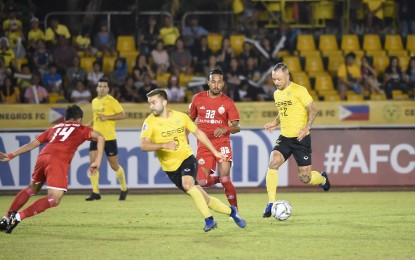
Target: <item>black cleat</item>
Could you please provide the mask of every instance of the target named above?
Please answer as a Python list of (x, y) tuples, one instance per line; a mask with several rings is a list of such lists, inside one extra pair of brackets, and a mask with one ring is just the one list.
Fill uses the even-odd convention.
[(4, 216), (0, 221), (0, 232), (6, 231), (7, 229), (8, 224), (9, 226), (9, 219)]
[(119, 200), (122, 201), (126, 200), (126, 198), (128, 193), (128, 189), (125, 191), (121, 191), (120, 193)]
[(92, 192), (94, 193), (91, 193), (91, 195), (84, 199), (87, 201), (100, 200), (101, 198), (100, 194), (96, 193)]
[(6, 229), (6, 233), (10, 234), (13, 230), (20, 222), (21, 221), (17, 221), (16, 216), (17, 212), (11, 211), (9, 213), (9, 223)]
[(330, 189), (331, 185), (329, 181), (328, 176), (326, 172), (322, 172), (321, 175), (326, 178), (326, 183), (324, 184), (319, 185), (322, 189), (323, 187), (323, 190), (327, 192)]

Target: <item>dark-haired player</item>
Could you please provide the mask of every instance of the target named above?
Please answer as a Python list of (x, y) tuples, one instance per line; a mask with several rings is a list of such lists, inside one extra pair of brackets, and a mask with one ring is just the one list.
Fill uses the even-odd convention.
[[(116, 138), (116, 120), (120, 120), (125, 118), (125, 113), (122, 107), (116, 99), (109, 94), (109, 83), (107, 78), (100, 78), (96, 89), (97, 93), (97, 97), (92, 100), (93, 119), (92, 124), (93, 129), (101, 133), (105, 139), (105, 151), (110, 167), (114, 170), (121, 187), (121, 190), (119, 200), (125, 200), (128, 192), (125, 175), (123, 167), (119, 164), (118, 157), (118, 150)], [(98, 200), (102, 198), (99, 191), (99, 172), (90, 178), (93, 191), (85, 200), (88, 201)], [(97, 150), (96, 143), (92, 141), (90, 144), (90, 162), (94, 161), (97, 154)]]
[(277, 109), (277, 116), (273, 121), (268, 123), (264, 126), (265, 130), (271, 133), (279, 124), (281, 127), (281, 132), (270, 155), (270, 159), (266, 176), (266, 184), (268, 195), (268, 203), (263, 214), (264, 219), (270, 217), (272, 205), (276, 200), (276, 193), (278, 181), (278, 168), (293, 154), (298, 166), (298, 175), (301, 181), (306, 184), (319, 185), (325, 191), (330, 190), (330, 183), (326, 172), (311, 171), (311, 144), (310, 129), (317, 113), (317, 108), (306, 88), (290, 81), (289, 71), (287, 67), (284, 63), (277, 63), (272, 70), (272, 79), (277, 89), (274, 93), (274, 98)]
[[(41, 151), (38, 156), (30, 184), (16, 195), (6, 214), (0, 221), (0, 231), (6, 231), (6, 233), (11, 233), (18, 223), (24, 219), (43, 212), (49, 208), (57, 206), (61, 200), (68, 187), (68, 173), (71, 162), (78, 147), (85, 141), (93, 140), (97, 142), (97, 156), (90, 166), (89, 171), (91, 175), (95, 174), (98, 170), (100, 166), (104, 148), (104, 137), (98, 132), (94, 131), (91, 127), (82, 125), (83, 112), (79, 106), (75, 105), (71, 105), (66, 109), (65, 122), (50, 128), (39, 135), (29, 143), (8, 154), (0, 152), (0, 161), (7, 162), (21, 154), (32, 150), (43, 144), (48, 143)], [(48, 195), (36, 201), (24, 210), (19, 211), (29, 199), (41, 189), (44, 183), (47, 183), (48, 189)]]
[[(230, 173), (232, 158), (233, 160), (231, 147), (230, 134), (234, 134), (240, 132), (239, 121), (239, 113), (232, 99), (231, 99), (222, 92), (224, 85), (224, 77), (223, 72), (219, 69), (210, 70), (208, 81), (209, 90), (199, 93), (195, 95), (190, 106), (190, 118), (194, 121), (196, 120), (198, 128), (205, 132), (209, 139), (217, 150), (228, 156), (225, 160), (221, 161), (213, 155), (211, 151), (198, 140), (197, 160), (199, 165), (197, 179), (199, 183), (202, 187), (208, 187), (220, 182), (224, 188), (226, 196), (230, 204), (237, 207), (237, 197), (236, 190), (231, 180)], [(218, 165), (218, 176), (212, 176), (216, 171)]]
[(206, 232), (217, 227), (217, 224), (210, 212), (209, 208), (220, 213), (229, 215), (240, 228), (246, 228), (246, 223), (238, 214), (236, 206), (227, 206), (219, 200), (208, 195), (201, 187), (196, 180), (197, 170), (198, 166), (192, 150), (188, 143), (187, 134), (188, 130), (211, 151), (213, 155), (219, 159), (224, 160), (226, 155), (216, 150), (204, 132), (197, 128), (187, 114), (167, 108), (167, 94), (165, 90), (159, 89), (155, 89), (147, 94), (149, 106), (152, 112), (144, 122), (141, 133), (141, 149), (146, 152), (151, 151), (155, 151), (162, 167), (172, 182), (181, 190), (191, 196), (200, 213), (205, 219), (205, 224), (204, 231)]

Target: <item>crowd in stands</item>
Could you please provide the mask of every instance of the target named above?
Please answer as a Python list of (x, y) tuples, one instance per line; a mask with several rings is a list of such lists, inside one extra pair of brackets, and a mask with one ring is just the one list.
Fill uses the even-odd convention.
[[(312, 36), (306, 42), (307, 47), (321, 46), (322, 38), (331, 29), (303, 31), (291, 28), (290, 24), (282, 21), (276, 29), (268, 29), (255, 14), (260, 10), (250, 1), (245, 1), (245, 12), (240, 12), (241, 29), (236, 31), (236, 36), (249, 37), (258, 42), (262, 52), (250, 42), (242, 41), (238, 50), (232, 43), (235, 35), (224, 35), (209, 31), (199, 24), (199, 19), (195, 16), (189, 18), (186, 27), (180, 29), (170, 16), (160, 17), (151, 16), (143, 22), (138, 39), (130, 50), (120, 50), (118, 46), (123, 38), (110, 32), (106, 22), (102, 23), (95, 34), (86, 26), (76, 35), (56, 17), (51, 18), (46, 32), (40, 28), (38, 17), (31, 18), (31, 28), (24, 28), (13, 6), (7, 6), (7, 17), (3, 19), (0, 43), (0, 103), (10, 104), (23, 103), (42, 103), (67, 102), (88, 103), (95, 95), (96, 84), (101, 77), (109, 77), (111, 85), (111, 94), (121, 102), (147, 102), (146, 93), (158, 87), (165, 88), (171, 102), (189, 102), (194, 94), (206, 88), (206, 76), (211, 69), (220, 68), (225, 72), (226, 87), (224, 92), (237, 102), (252, 101), (272, 101), (275, 88), (268, 69), (278, 61), (286, 62), (292, 74), (293, 81), (306, 86), (316, 100), (357, 100), (370, 99), (375, 94), (393, 100), (398, 89), (405, 99), (413, 98), (415, 83), (415, 47), (409, 48), (405, 42), (415, 35), (415, 21), (406, 11), (415, 9), (411, 1), (396, 1), (400, 16), (393, 21), (401, 21), (401, 31), (381, 33), (376, 25), (383, 19), (377, 14), (383, 6), (372, 6), (369, 0), (359, 0), (366, 4), (367, 20), (365, 24), (366, 32), (357, 37), (359, 47), (343, 50), (343, 39), (346, 34), (333, 34), (336, 42), (336, 47), (328, 52), (319, 47), (305, 51), (301, 48), (300, 35)], [(394, 52), (381, 45), (379, 51), (371, 53), (361, 46), (366, 34), (377, 35), (383, 43), (388, 34), (397, 34), (403, 43), (402, 52)], [(312, 61), (316, 57), (322, 65), (320, 70), (313, 71)], [(209, 40), (219, 35), (220, 41), (215, 48)], [(323, 88), (327, 74), (333, 87)], [(293, 58), (298, 59), (299, 67), (292, 63)], [(335, 59), (340, 60), (334, 68), (331, 64)], [(279, 43), (281, 48), (274, 54), (275, 48)], [(135, 39), (132, 35), (124, 38)], [(357, 95), (362, 98), (350, 98)]]

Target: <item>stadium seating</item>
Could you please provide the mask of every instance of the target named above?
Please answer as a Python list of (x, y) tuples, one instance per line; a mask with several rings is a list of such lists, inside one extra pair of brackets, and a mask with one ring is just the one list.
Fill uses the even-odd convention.
[(398, 50), (404, 50), (403, 45), (403, 43), (400, 35), (397, 34), (391, 35), (390, 34), (385, 36), (385, 45), (384, 49), (387, 51)]
[(312, 4), (312, 11), (313, 23), (316, 25), (320, 24), (322, 25), (326, 24), (323, 22), (326, 20), (333, 20), (334, 18), (334, 1), (323, 0)]
[(343, 52), (345, 53), (361, 51), (361, 49), (358, 37), (356, 36), (358, 35), (350, 34), (344, 34), (341, 39), (341, 50), (345, 51)]
[(319, 50), (324, 54), (327, 52), (339, 51), (339, 50), (336, 37), (332, 34), (324, 34), (319, 36)]
[(314, 36), (311, 34), (299, 34), (297, 38), (296, 50), (300, 52), (300, 53), (308, 51), (316, 51), (316, 48), (314, 40)]
[(398, 58), (400, 67), (404, 70), (406, 70), (409, 64), (409, 62), (411, 58), (412, 57), (406, 56), (397, 56)]
[(210, 49), (212, 53), (216, 53), (217, 52), (221, 49), (222, 45), (223, 36), (220, 34), (215, 34), (209, 33), (207, 37), (208, 48)]
[(391, 59), (387, 56), (373, 56), (373, 64), (376, 70), (381, 74), (382, 74), (389, 64), (390, 60)]
[(129, 35), (121, 35), (117, 37), (117, 51), (119, 52), (119, 56), (121, 57), (128, 58), (134, 57), (135, 58), (139, 53), (136, 48), (135, 43), (134, 37)]
[(283, 61), (287, 66), (289, 69), (289, 70), (291, 73), (302, 72), (303, 70), (301, 66), (301, 64), (298, 56), (285, 56), (287, 57), (283, 57)]
[(403, 94), (401, 90), (392, 90), (392, 99), (395, 100), (408, 100), (409, 98), (408, 94)]
[(117, 57), (109, 57), (105, 56), (104, 58), (103, 56), (103, 62), (102, 69), (104, 73), (104, 74), (108, 75), (110, 72), (114, 70), (115, 59), (116, 61)]
[(408, 50), (409, 51), (411, 56), (414, 56), (415, 54), (415, 34), (410, 34), (412, 35), (407, 35), (406, 40), (406, 50)]
[(15, 58), (14, 60), (16, 67), (20, 73), (21, 70), (21, 66), (24, 64), (28, 64), (28, 59), (26, 58)]
[(365, 34), (363, 37), (363, 50), (367, 52), (368, 51), (378, 51), (383, 50), (380, 38), (381, 37), (377, 34)]
[(334, 87), (331, 75), (327, 74), (320, 74), (315, 76), (315, 90), (320, 94), (325, 91), (333, 91), (337, 92), (334, 88)]
[(230, 45), (236, 56), (243, 52), (243, 48), (245, 37), (244, 35), (231, 35), (230, 38)]
[(308, 74), (311, 77), (315, 77), (317, 74), (326, 73), (325, 71), (321, 57), (317, 56), (308, 56), (310, 57), (306, 57), (305, 66), (305, 70)]
[(93, 67), (93, 63), (94, 63), (96, 59), (93, 57), (81, 57), (80, 62), (80, 67), (87, 73), (91, 71), (92, 71)]
[(347, 101), (363, 101), (364, 99), (363, 95), (359, 94), (353, 93), (348, 92), (346, 95)]
[(374, 94), (370, 94), (370, 100), (386, 100), (386, 95), (384, 94), (376, 93), (372, 93)]
[(337, 75), (337, 71), (340, 65), (345, 63), (345, 59), (343, 55), (339, 56), (337, 55), (333, 55), (328, 57), (328, 71), (331, 75), (335, 76)]
[(295, 83), (305, 87), (309, 90), (312, 90), (311, 85), (309, 77), (305, 72), (301, 72), (297, 73), (292, 72), (291, 74), (292, 78), (292, 81), (295, 82)]

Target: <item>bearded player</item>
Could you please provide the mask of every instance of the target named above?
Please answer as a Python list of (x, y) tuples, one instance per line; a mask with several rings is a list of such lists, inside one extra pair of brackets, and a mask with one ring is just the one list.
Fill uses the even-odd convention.
[[(240, 119), (238, 111), (233, 101), (229, 97), (222, 93), (224, 85), (224, 73), (219, 69), (213, 69), (209, 74), (208, 82), (209, 90), (196, 94), (190, 106), (190, 118), (194, 121), (197, 119), (198, 128), (204, 131), (216, 149), (227, 156), (225, 161), (220, 161), (208, 148), (198, 141), (197, 148), (198, 146), (197, 154), (198, 168), (197, 181), (203, 187), (209, 187), (220, 182), (225, 190), (225, 193), (230, 205), (237, 207), (237, 197), (236, 190), (231, 180), (230, 173), (232, 158), (232, 154), (230, 138), (230, 134), (234, 134), (240, 132), (239, 119)], [(218, 166), (218, 176), (213, 176)]]

